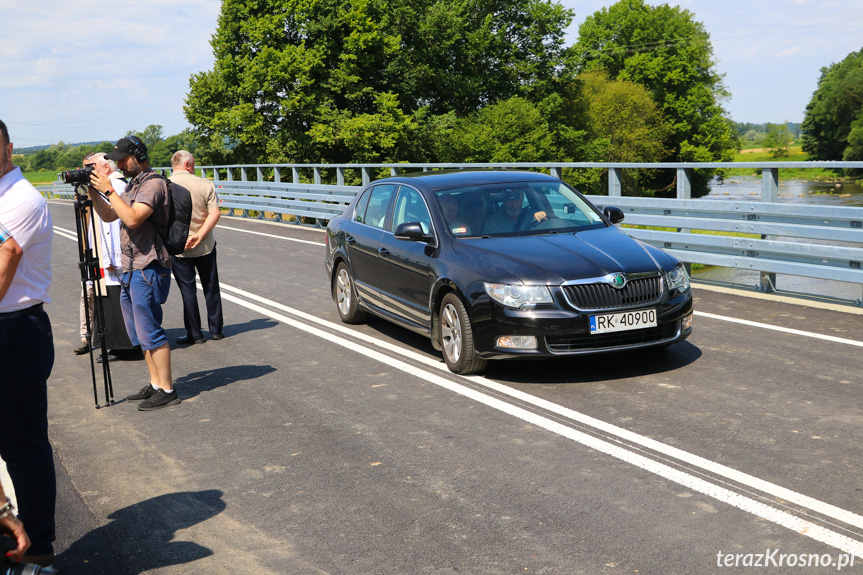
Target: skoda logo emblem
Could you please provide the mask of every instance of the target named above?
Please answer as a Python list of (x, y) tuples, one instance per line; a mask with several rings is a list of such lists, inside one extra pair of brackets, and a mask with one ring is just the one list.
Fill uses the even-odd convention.
[(616, 273), (611, 276), (610, 280), (611, 286), (617, 289), (622, 289), (626, 283), (626, 279), (624, 275), (620, 273)]

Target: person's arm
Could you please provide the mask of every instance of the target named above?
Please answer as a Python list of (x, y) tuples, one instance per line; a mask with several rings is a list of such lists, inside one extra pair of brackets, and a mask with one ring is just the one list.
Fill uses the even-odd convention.
[(219, 206), (209, 209), (207, 217), (199, 230), (195, 234), (190, 235), (186, 243), (185, 248), (187, 250), (195, 248), (202, 241), (207, 237), (214, 228), (219, 220), (221, 215)]
[(113, 221), (118, 218), (130, 229), (134, 229), (145, 223), (153, 212), (153, 208), (145, 203), (137, 202), (131, 206), (119, 194), (112, 192), (107, 196), (107, 200), (101, 195), (113, 189), (113, 185), (109, 177), (93, 172), (91, 176), (91, 184), (89, 188), (89, 195), (97, 209), (100, 216), (105, 221)]
[(7, 552), (7, 557), (14, 562), (19, 562), (24, 554), (30, 546), (30, 541), (22, 522), (14, 515), (14, 508), (10, 504), (0, 483), (0, 530), (7, 532), (16, 540), (17, 546), (15, 550)]
[(23, 250), (19, 244), (11, 236), (6, 236), (3, 232), (4, 228), (0, 225), (0, 259), (0, 303), (4, 299), (15, 275), (19, 263), (23, 255)]

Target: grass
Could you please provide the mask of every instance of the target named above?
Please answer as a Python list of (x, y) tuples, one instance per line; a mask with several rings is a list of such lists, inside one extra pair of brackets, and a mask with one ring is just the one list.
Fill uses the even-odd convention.
[(35, 185), (40, 185), (49, 184), (57, 180), (57, 171), (39, 171), (37, 172), (24, 172), (23, 175), (29, 182)]
[[(802, 151), (801, 146), (790, 146), (788, 155), (777, 158), (773, 156), (772, 152), (759, 148), (742, 150), (735, 154), (733, 162), (786, 162), (809, 161), (808, 154)], [(789, 180), (793, 179), (797, 180), (835, 182), (851, 181), (834, 170), (823, 168), (788, 168), (779, 170), (780, 179)], [(760, 176), (762, 171), (749, 168), (732, 168), (724, 170), (726, 178), (737, 176)]]

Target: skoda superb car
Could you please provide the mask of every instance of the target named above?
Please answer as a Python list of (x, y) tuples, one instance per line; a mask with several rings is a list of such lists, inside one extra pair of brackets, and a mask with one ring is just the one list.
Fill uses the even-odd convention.
[(608, 206), (602, 213), (581, 194), (561, 180), (544, 174), (512, 171), (440, 171), (394, 177), (372, 182), (361, 191), (343, 214), (328, 222), (325, 261), (332, 294), (342, 321), (361, 324), (372, 314), (429, 337), (452, 371), (461, 374), (482, 372), (488, 360), (573, 355), (663, 346), (682, 341), (691, 334), (692, 302), (689, 277), (683, 264), (663, 251), (632, 238), (614, 225), (624, 220), (622, 210)]

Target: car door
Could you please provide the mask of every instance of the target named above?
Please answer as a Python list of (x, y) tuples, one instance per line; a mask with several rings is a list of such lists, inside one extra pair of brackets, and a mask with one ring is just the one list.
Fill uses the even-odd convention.
[(381, 238), (385, 233), (384, 227), (388, 222), (391, 201), (395, 194), (397, 184), (382, 184), (373, 186), (366, 190), (358, 202), (352, 220), (345, 228), (345, 244), (352, 275), (359, 297), (367, 303), (376, 306), (381, 306), (380, 290), (381, 292), (379, 263), (380, 257), (378, 251)]
[(436, 241), (410, 241), (395, 239), (394, 232), (400, 223), (419, 222), (425, 232), (433, 236), (434, 232), (428, 206), (419, 191), (407, 185), (401, 185), (394, 203), (387, 232), (381, 236), (379, 249), (382, 292), (381, 292), (384, 308), (415, 325), (426, 328), (430, 327), (429, 296), (433, 281), (430, 275), (430, 258), (436, 251)]

